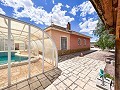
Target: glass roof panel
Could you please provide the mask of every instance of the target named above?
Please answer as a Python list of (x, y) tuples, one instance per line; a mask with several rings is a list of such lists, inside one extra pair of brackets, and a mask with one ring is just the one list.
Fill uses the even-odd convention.
[(38, 29), (38, 28), (31, 26), (31, 32), (32, 34), (38, 31), (42, 32)]
[(12, 29), (22, 31), (24, 29), (25, 25), (25, 24), (19, 22), (13, 21), (11, 21), (11, 27)]
[(42, 38), (42, 33), (44, 32), (40, 31), (38, 31), (34, 33), (33, 34), (40, 39)]
[[(42, 52), (43, 45), (42, 41), (44, 38), (44, 43), (45, 57), (48, 58), (52, 58), (53, 56), (53, 50), (55, 49), (54, 44), (54, 43), (47, 33), (46, 33), (41, 29), (37, 27), (26, 23), (15, 19), (10, 18), (11, 24), (10, 23), (11, 27), (11, 39), (14, 40), (14, 44), (19, 43), (19, 44), (21, 43), (25, 43), (25, 47), (26, 51), (28, 50), (28, 46), (29, 38), (28, 39), (29, 31), (29, 27), (30, 25), (31, 32), (30, 37), (31, 35), (31, 41), (30, 39), (31, 44), (31, 48), (32, 50), (30, 51), (35, 52), (35, 54), (39, 52), (37, 51), (41, 51)], [(8, 17), (1, 15), (0, 16), (0, 38), (7, 40), (8, 38), (8, 18), (10, 17)], [(42, 40), (43, 34), (44, 32), (44, 37)], [(57, 52), (57, 49), (56, 50)]]
[(8, 29), (6, 28), (0, 28), (0, 32), (4, 32), (8, 33)]
[(8, 19), (6, 19), (2, 17), (0, 17), (0, 27), (4, 27), (7, 28), (8, 27), (7, 22), (8, 24)]

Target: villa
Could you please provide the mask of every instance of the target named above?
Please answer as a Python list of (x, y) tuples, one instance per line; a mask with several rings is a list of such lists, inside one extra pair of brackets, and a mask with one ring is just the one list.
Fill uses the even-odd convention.
[[(56, 0), (57, 2), (52, 1), (54, 6), (52, 9), (48, 7), (44, 9), (45, 8), (40, 6), (42, 5), (38, 5), (38, 0), (36, 6), (31, 0), (25, 1), (22, 3), (17, 2), (13, 0), (13, 2), (8, 2), (11, 0), (1, 0), (0, 12), (2, 11), (2, 14), (0, 14), (0, 90), (104, 90), (102, 89), (109, 90), (120, 90), (120, 0), (89, 0), (94, 8), (91, 8), (90, 3), (87, 4), (82, 0), (83, 4), (79, 1), (77, 5), (74, 5), (69, 6), (63, 1), (60, 2)], [(109, 34), (115, 34), (115, 56), (113, 51), (108, 52), (100, 50), (91, 50), (93, 52), (88, 52), (90, 51), (90, 41), (91, 37), (80, 33), (75, 31), (71, 29), (71, 25), (69, 22), (76, 20), (80, 22), (82, 20), (85, 21), (90, 19), (90, 22), (94, 22), (94, 17), (96, 21), (96, 14), (92, 11), (96, 11), (102, 21), (105, 25), (106, 30), (113, 29)], [(55, 20), (63, 22), (66, 17), (68, 23), (66, 27), (56, 25), (52, 23), (46, 28), (44, 30), (37, 26), (35, 26), (34, 23), (40, 23), (42, 26), (50, 24), (50, 16), (55, 14)], [(19, 16), (18, 18), (20, 19), (23, 14), (24, 14), (23, 21), (14, 18), (8, 17), (14, 15), (14, 17)], [(115, 73), (115, 77), (111, 77), (109, 73), (106, 73), (108, 69), (110, 73)], [(69, 14), (74, 14), (72, 15), (79, 17), (77, 18), (72, 18), (73, 16), (68, 17)], [(88, 54), (84, 54), (84, 57), (80, 51), (84, 51)], [(73, 2), (77, 3), (76, 1), (72, 0), (70, 4), (67, 2), (69, 5)], [(61, 60), (58, 64), (58, 55)], [(88, 22), (89, 26), (92, 27), (91, 23)], [(81, 20), (78, 19), (81, 15), (82, 16)], [(114, 71), (111, 69), (112, 63)], [(84, 7), (86, 6), (90, 7), (91, 9)], [(72, 10), (71, 7), (73, 7), (73, 13), (71, 13)], [(93, 14), (93, 18), (89, 17)], [(42, 23), (40, 20), (46, 21)], [(115, 57), (115, 65), (114, 62), (114, 55)], [(108, 63), (108, 58), (111, 63)], [(24, 13), (20, 15), (19, 12)], [(45, 6), (47, 6), (47, 2), (46, 2)], [(66, 8), (63, 11), (62, 8)], [(81, 12), (85, 10), (85, 13)], [(86, 16), (82, 15), (86, 13)], [(87, 18), (87, 14), (90, 14)], [(62, 60), (63, 57), (66, 60)], [(55, 3), (59, 2), (58, 5)], [(68, 12), (69, 8), (71, 11)], [(29, 21), (30, 23), (24, 22)], [(40, 19), (38, 18), (40, 14)], [(6, 13), (3, 10), (5, 9)], [(83, 8), (83, 10), (79, 9)], [(85, 51), (85, 50), (89, 50), (89, 51)], [(38, 20), (39, 22), (35, 21)]]
[(74, 31), (72, 30), (71, 29), (71, 25), (68, 21), (67, 27), (68, 28), (66, 28), (53, 24), (46, 28), (45, 30), (52, 38), (55, 42), (56, 46), (58, 50), (58, 54), (61, 55), (68, 54), (73, 52), (77, 52), (85, 50), (90, 50), (90, 38), (92, 38), (88, 36)]

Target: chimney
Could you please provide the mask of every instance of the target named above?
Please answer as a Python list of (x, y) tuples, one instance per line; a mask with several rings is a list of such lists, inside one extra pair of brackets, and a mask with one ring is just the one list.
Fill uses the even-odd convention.
[(68, 31), (71, 30), (71, 26), (69, 22), (68, 21), (67, 28), (66, 28)]

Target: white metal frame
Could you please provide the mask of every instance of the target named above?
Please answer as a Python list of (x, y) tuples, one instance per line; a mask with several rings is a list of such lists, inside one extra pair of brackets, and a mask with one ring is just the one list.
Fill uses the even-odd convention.
[(12, 85), (11, 84), (11, 21), (12, 20), (8, 19), (8, 86)]
[(54, 47), (56, 50), (55, 49), (56, 59), (56, 64), (55, 66), (57, 69), (58, 65), (58, 50), (55, 43), (52, 38), (53, 37), (49, 37), (51, 36), (46, 32), (44, 32), (49, 38), (52, 42)]
[(45, 55), (44, 50), (44, 32), (41, 33), (43, 33), (42, 38), (42, 47), (43, 45), (42, 50), (42, 73), (44, 73), (44, 55), (45, 57), (44, 53)]
[(29, 62), (28, 67), (28, 76), (30, 79), (31, 73), (30, 74), (31, 69), (30, 67), (31, 61), (30, 63), (31, 55), (31, 47), (30, 49), (31, 45), (31, 42), (30, 44), (31, 40), (31, 29), (29, 24), (29, 29), (28, 38), (29, 42), (28, 45), (28, 64)]
[(5, 37), (4, 39), (4, 52), (5, 50)]
[[(11, 84), (11, 20), (14, 21), (16, 21), (20, 23), (27, 24), (29, 27), (28, 40), (29, 40), (28, 45), (28, 55), (29, 53), (28, 61), (29, 65), (28, 66), (28, 75), (29, 79), (31, 77), (30, 70), (31, 72), (30, 67), (30, 62), (31, 54), (30, 56), (31, 52), (31, 47), (30, 49), (31, 45), (31, 42), (30, 44), (31, 40), (31, 27), (30, 29), (31, 26), (39, 29), (39, 30), (41, 29), (33, 25), (20, 21), (6, 16), (0, 14), (0, 17), (2, 17), (6, 19), (8, 19), (8, 86), (12, 85)], [(42, 37), (43, 43), (42, 42), (43, 48), (43, 60), (42, 64), (43, 74), (44, 72), (44, 34), (48, 36), (48, 38), (52, 41), (53, 45), (53, 50), (55, 50), (56, 60), (55, 66), (58, 67), (58, 57), (57, 48), (54, 41), (53, 40), (47, 33), (42, 30), (41, 30), (43, 33), (43, 39)]]

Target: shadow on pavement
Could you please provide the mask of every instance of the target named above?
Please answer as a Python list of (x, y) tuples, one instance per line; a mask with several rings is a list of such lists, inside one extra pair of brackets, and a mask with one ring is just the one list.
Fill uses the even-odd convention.
[(89, 50), (85, 51), (74, 53), (66, 55), (60, 56), (59, 57), (59, 62), (65, 61), (66, 60), (71, 59), (75, 57), (80, 56), (80, 55), (82, 52), (84, 56), (91, 53), (98, 51), (96, 50)]
[(5, 90), (4, 89), (7, 90), (43, 90), (53, 83), (61, 74), (62, 71), (58, 68), (54, 68), (56, 69), (53, 69), (44, 73), (34, 76), (26, 80), (20, 81), (20, 82), (13, 85), (10, 86), (12, 87), (7, 87), (3, 89), (1, 90)]

